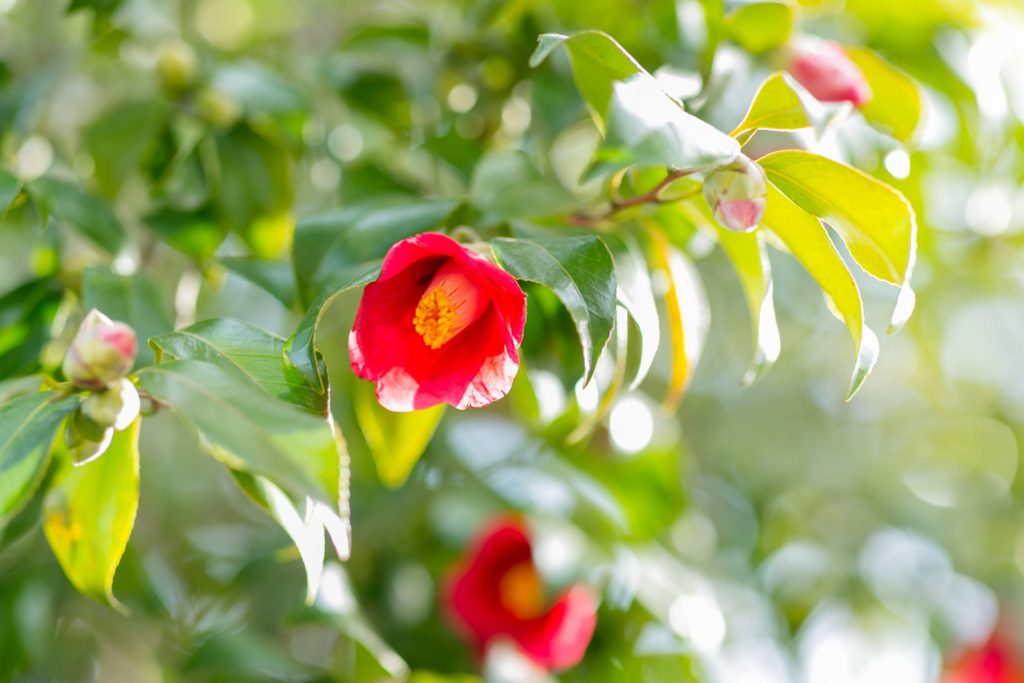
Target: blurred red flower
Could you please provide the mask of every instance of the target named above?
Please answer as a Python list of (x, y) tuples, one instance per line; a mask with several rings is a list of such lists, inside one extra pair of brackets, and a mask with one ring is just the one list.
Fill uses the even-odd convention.
[(871, 89), (859, 67), (849, 58), (841, 45), (832, 41), (805, 38), (798, 41), (792, 50), (791, 59), (787, 71), (817, 99), (824, 102), (840, 102), (847, 101), (857, 106), (867, 103), (872, 97)]
[(392, 411), (411, 411), (446, 402), (460, 409), (485, 406), (508, 393), (519, 366), (518, 348), (522, 340), (526, 313), (525, 295), (513, 277), (482, 256), (440, 233), (424, 233), (397, 243), (386, 254), (378, 280), (366, 286), (349, 339), (350, 362), (358, 377), (376, 382), (376, 394), (381, 405)]
[(1024, 683), (1024, 669), (1007, 634), (997, 629), (985, 644), (977, 648), (964, 652), (948, 666), (942, 683)]
[(592, 636), (596, 620), (596, 603), (592, 590), (581, 584), (573, 585), (548, 606), (541, 581), (534, 564), (530, 540), (524, 527), (516, 519), (502, 518), (488, 525), (479, 536), (459, 567), (449, 576), (444, 593), (444, 606), (454, 624), (473, 642), (482, 657), (493, 640), (503, 637), (512, 639), (524, 654), (540, 667), (555, 670), (571, 667), (581, 660)]

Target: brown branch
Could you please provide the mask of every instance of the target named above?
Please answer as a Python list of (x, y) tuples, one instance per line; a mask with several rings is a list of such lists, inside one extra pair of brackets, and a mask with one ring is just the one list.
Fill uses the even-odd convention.
[[(695, 169), (670, 170), (664, 179), (648, 191), (636, 196), (626, 198), (612, 197), (611, 206), (606, 210), (597, 214), (588, 214), (577, 212), (566, 217), (565, 221), (571, 225), (590, 226), (600, 223), (629, 208), (654, 203), (661, 203), (660, 194), (663, 190), (676, 180), (694, 173)], [(675, 201), (682, 198), (674, 198), (670, 201)]]

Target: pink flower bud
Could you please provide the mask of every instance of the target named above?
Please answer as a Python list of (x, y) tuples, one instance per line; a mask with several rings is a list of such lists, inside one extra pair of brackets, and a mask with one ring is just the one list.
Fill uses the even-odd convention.
[(140, 409), (140, 398), (134, 385), (128, 380), (123, 378), (111, 384), (106, 390), (93, 393), (84, 400), (81, 407), (82, 414), (101, 427), (112, 427), (117, 431), (125, 429), (138, 416)]
[(707, 173), (703, 186), (704, 196), (716, 219), (722, 226), (734, 232), (747, 232), (756, 227), (764, 214), (766, 203), (766, 178), (760, 166), (745, 156), (741, 155), (730, 163), (716, 168)]
[(808, 38), (798, 40), (792, 50), (790, 62), (786, 70), (818, 100), (824, 102), (849, 102), (858, 107), (872, 98), (871, 89), (862, 72), (838, 43)]
[(125, 323), (112, 321), (94, 308), (84, 319), (64, 359), (63, 372), (70, 381), (81, 387), (96, 390), (104, 389), (112, 382), (123, 377), (131, 370), (136, 355), (136, 336), (134, 330)]

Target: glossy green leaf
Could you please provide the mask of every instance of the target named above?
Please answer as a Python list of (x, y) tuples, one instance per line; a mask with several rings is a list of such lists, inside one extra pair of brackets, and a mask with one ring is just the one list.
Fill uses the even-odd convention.
[(913, 307), (913, 294), (909, 284), (916, 253), (916, 219), (913, 209), (903, 195), (893, 188), (858, 170), (835, 161), (805, 151), (787, 150), (769, 154), (759, 160), (770, 181), (803, 210), (828, 222), (838, 233), (859, 265), (869, 274), (878, 279), (902, 288), (890, 326), (891, 330), (897, 329), (908, 319)]
[(119, 275), (100, 268), (93, 268), (86, 271), (83, 277), (83, 305), (86, 310), (97, 308), (112, 319), (126, 322), (134, 328), (139, 342), (135, 368), (151, 364), (154, 357), (146, 342), (149, 338), (168, 333), (173, 330), (173, 321), (164, 303), (161, 291), (153, 281), (141, 273), (130, 275)]
[(28, 186), (29, 191), (38, 202), (63, 223), (68, 224), (111, 254), (117, 254), (123, 246), (126, 238), (123, 227), (108, 204), (99, 198), (87, 192), (74, 183), (54, 177), (46, 176), (33, 181)]
[(301, 372), (294, 367), (284, 354), (285, 340), (255, 326), (230, 318), (214, 318), (199, 322), (187, 328), (151, 339), (150, 344), (161, 352), (180, 360), (195, 360), (213, 363), (260, 387), (270, 395), (317, 415), (326, 415), (326, 397), (307, 382)]
[(339, 273), (372, 260), (382, 258), (390, 247), (398, 241), (440, 226), (457, 204), (449, 200), (426, 200), (393, 204), (374, 202), (305, 217), (297, 223), (292, 254), (300, 300), (306, 306), (318, 297), (335, 291)]
[(134, 525), (139, 499), (139, 459), (138, 442), (141, 419), (137, 418), (130, 426), (114, 435), (109, 447), (101, 456), (80, 466), (72, 466), (69, 460), (44, 502), (43, 529), (50, 546), (68, 579), (81, 593), (124, 610), (113, 594), (113, 581), (117, 567), (127, 546)]
[(16, 177), (0, 168), (0, 222), (21, 191), (22, 185), (21, 181)]
[(757, 54), (782, 46), (787, 42), (793, 30), (795, 18), (795, 10), (789, 2), (754, 2), (742, 5), (724, 17), (723, 25), (727, 36), (748, 51)]
[(812, 123), (800, 97), (782, 72), (775, 72), (760, 87), (742, 121), (736, 126), (731, 135), (738, 138), (748, 138), (750, 134), (759, 129), (780, 130), (789, 130), (810, 127)]
[(444, 414), (446, 406), (442, 404), (427, 409), (403, 413), (392, 412), (382, 408), (376, 398), (374, 386), (368, 382), (353, 383), (353, 407), (360, 429), (372, 454), (378, 475), (382, 483), (391, 488), (402, 487), (428, 445)]
[(566, 307), (576, 326), (582, 347), (584, 366), (584, 382), (589, 382), (598, 358), (609, 338), (614, 324), (617, 288), (613, 262), (608, 249), (600, 239), (594, 236), (582, 236), (559, 238), (538, 237), (533, 239), (498, 238), (492, 242), (492, 248), (500, 263), (515, 277), (544, 285), (553, 291)]
[(56, 391), (20, 395), (0, 407), (0, 521), (4, 521), (17, 511), (32, 495), (45, 471), (54, 438), (65, 417), (79, 405), (81, 399), (76, 396), (61, 397)]
[(263, 475), (282, 488), (295, 494), (308, 495), (316, 499), (337, 502), (339, 489), (339, 457), (334, 432), (326, 419), (317, 417), (259, 391), (254, 391), (251, 383), (240, 378), (238, 374), (212, 363), (194, 360), (179, 360), (143, 369), (139, 374), (139, 387), (160, 403), (173, 408), (194, 425), (203, 436), (212, 455), (229, 467)]
[(762, 224), (776, 234), (782, 242), (817, 282), (847, 325), (857, 351), (857, 359), (847, 393), (847, 399), (852, 398), (874, 366), (878, 355), (878, 339), (865, 323), (861, 296), (855, 280), (818, 219), (798, 206), (769, 182), (767, 204)]
[(640, 353), (636, 371), (630, 382), (629, 389), (633, 390), (644, 380), (653, 365), (660, 342), (661, 325), (651, 279), (651, 275), (642, 252), (634, 239), (624, 233), (619, 235), (609, 236), (604, 238), (612, 253), (618, 286), (617, 297), (635, 323), (640, 333)]
[(872, 90), (872, 98), (858, 108), (867, 121), (902, 142), (908, 142), (912, 140), (924, 116), (924, 102), (921, 89), (912, 78), (889, 63), (872, 50), (866, 48), (846, 47), (846, 51), (851, 60), (859, 67)]
[(256, 285), (269, 293), (281, 302), (287, 308), (294, 306), (297, 297), (294, 271), (291, 265), (284, 261), (269, 260), (246, 257), (223, 257), (217, 261), (231, 272)]

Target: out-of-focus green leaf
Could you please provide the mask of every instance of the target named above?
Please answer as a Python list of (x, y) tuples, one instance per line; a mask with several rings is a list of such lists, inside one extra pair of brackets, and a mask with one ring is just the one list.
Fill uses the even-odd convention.
[(81, 399), (76, 396), (62, 397), (53, 390), (19, 396), (0, 407), (0, 521), (4, 521), (17, 511), (31, 496), (45, 471), (54, 437), (65, 417), (79, 405)]
[(634, 389), (644, 380), (653, 365), (660, 342), (660, 321), (649, 270), (641, 250), (632, 238), (625, 234), (604, 237), (612, 253), (618, 286), (617, 297), (636, 324), (640, 334), (640, 353), (636, 371), (630, 382), (629, 389)]
[(470, 190), (472, 204), (481, 210), (495, 213), (499, 216), (523, 218), (556, 214), (572, 209), (578, 201), (566, 191), (555, 176), (544, 177), (533, 164), (527, 155), (520, 151), (502, 151), (485, 156), (475, 167)]
[(113, 594), (113, 580), (117, 567), (126, 548), (134, 525), (139, 498), (139, 462), (138, 441), (141, 419), (137, 417), (130, 426), (116, 433), (103, 455), (80, 466), (72, 466), (69, 461), (45, 499), (43, 527), (48, 542), (68, 579), (81, 593), (124, 610)]
[(224, 65), (216, 71), (211, 80), (211, 85), (238, 103), (246, 116), (284, 114), (303, 111), (307, 107), (304, 97), (287, 81), (254, 61)]
[(83, 279), (83, 305), (86, 310), (97, 308), (112, 319), (125, 322), (132, 326), (139, 340), (135, 368), (153, 363), (153, 353), (145, 342), (150, 338), (173, 331), (173, 322), (166, 308), (159, 287), (143, 274), (119, 275), (100, 268), (86, 270)]
[(554, 291), (570, 313), (580, 338), (584, 363), (584, 384), (590, 380), (601, 352), (610, 337), (615, 318), (616, 294), (616, 280), (612, 258), (605, 244), (598, 237), (587, 235), (562, 238), (537, 237), (533, 239), (500, 238), (492, 241), (492, 248), (499, 261), (515, 277), (544, 285)]
[(326, 415), (325, 396), (310, 386), (302, 374), (290, 362), (284, 354), (285, 340), (250, 324), (230, 318), (214, 318), (199, 322), (185, 329), (151, 339), (150, 344), (158, 350), (179, 360), (195, 360), (213, 363), (257, 385), (270, 395), (317, 415)]
[(286, 308), (291, 308), (296, 303), (296, 288), (294, 271), (291, 265), (285, 261), (269, 260), (246, 257), (223, 257), (217, 261), (231, 272), (254, 284), (268, 292), (281, 302)]
[(110, 14), (118, 8), (124, 0), (72, 0), (68, 6), (67, 12), (70, 13), (82, 9), (91, 9), (100, 14)]
[(874, 366), (878, 356), (878, 340), (865, 322), (860, 292), (854, 279), (819, 220), (799, 207), (771, 183), (768, 184), (767, 205), (762, 224), (776, 234), (793, 255), (819, 284), (847, 325), (857, 351), (857, 359), (846, 397), (852, 398)]
[(379, 478), (387, 487), (398, 488), (404, 484), (429, 443), (445, 412), (444, 404), (422, 410), (404, 413), (395, 413), (382, 408), (376, 398), (373, 385), (368, 382), (353, 383), (353, 406), (360, 429), (373, 456)]
[(413, 672), (408, 680), (408, 683), (482, 683), (482, 679), (476, 676), (470, 675), (444, 675), (426, 671), (420, 670)]
[(36, 372), (39, 368), (41, 355), (51, 337), (51, 327), (63, 297), (63, 287), (59, 281), (53, 278), (42, 278), (25, 283), (0, 297), (0, 379)]
[(199, 260), (204, 260), (213, 256), (227, 235), (227, 228), (217, 222), (208, 210), (203, 209), (196, 211), (182, 211), (170, 208), (162, 208), (143, 217), (143, 223), (163, 240), (176, 249)]
[(102, 192), (111, 197), (117, 196), (128, 175), (137, 168), (147, 146), (151, 144), (168, 112), (167, 106), (161, 100), (140, 100), (118, 106), (103, 115), (83, 131), (83, 142), (95, 165), (94, 175)]
[(913, 293), (909, 283), (916, 254), (916, 218), (912, 207), (903, 195), (893, 188), (854, 168), (805, 151), (787, 150), (766, 155), (759, 160), (770, 181), (802, 209), (827, 221), (839, 234), (860, 266), (873, 277), (901, 288), (890, 326), (890, 332), (902, 326), (913, 310)]
[(305, 306), (318, 297), (337, 289), (338, 273), (383, 257), (389, 248), (398, 241), (439, 226), (457, 205), (451, 200), (426, 200), (387, 205), (376, 202), (305, 217), (299, 221), (296, 229), (292, 254), (300, 299)]
[(744, 118), (735, 128), (730, 135), (743, 139), (759, 129), (786, 130), (805, 128), (812, 125), (802, 101), (797, 93), (790, 85), (785, 75), (781, 72), (776, 72), (767, 78), (757, 92)]
[(849, 57), (860, 69), (872, 90), (872, 98), (859, 108), (867, 121), (902, 142), (908, 142), (912, 140), (924, 115), (924, 103), (922, 93), (916, 82), (906, 74), (889, 63), (876, 53), (866, 48), (845, 47)]
[(68, 224), (111, 254), (117, 254), (124, 245), (125, 235), (123, 227), (108, 204), (71, 182), (51, 176), (46, 176), (33, 181), (28, 186), (29, 191), (37, 201), (62, 222)]
[(723, 25), (727, 36), (748, 51), (757, 54), (779, 47), (787, 42), (792, 32), (795, 19), (794, 9), (789, 2), (771, 1), (767, 2), (754, 2), (742, 5), (724, 17)]
[(0, 222), (13, 202), (14, 202), (21, 190), (22, 184), (18, 178), (0, 168)]

